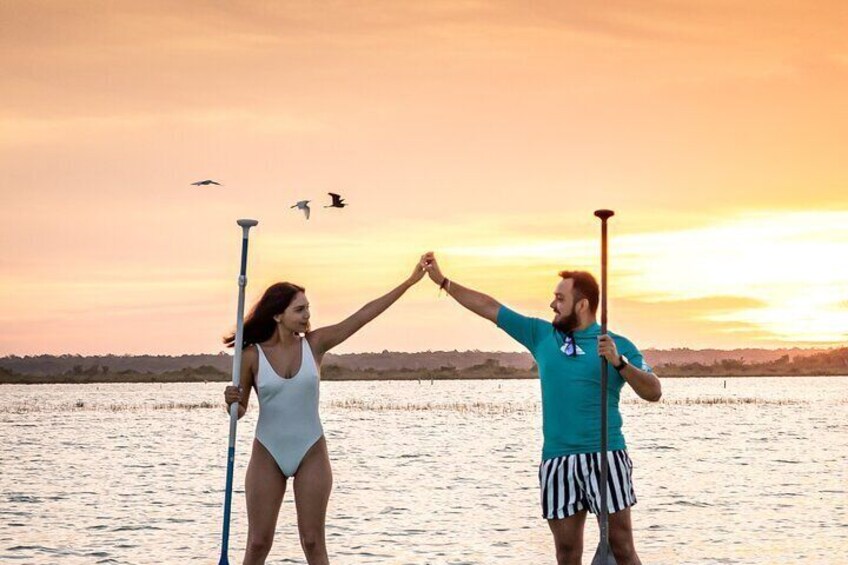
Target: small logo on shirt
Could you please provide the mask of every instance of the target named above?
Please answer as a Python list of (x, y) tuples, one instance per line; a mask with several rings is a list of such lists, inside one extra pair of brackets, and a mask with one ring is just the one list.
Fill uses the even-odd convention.
[(575, 356), (584, 355), (585, 353), (575, 342), (572, 336), (567, 335), (564, 343), (560, 349), (563, 353), (569, 356)]

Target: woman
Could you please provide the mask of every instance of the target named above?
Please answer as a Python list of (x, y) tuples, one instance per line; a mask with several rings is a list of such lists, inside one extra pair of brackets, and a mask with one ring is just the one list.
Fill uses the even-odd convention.
[[(318, 411), (320, 367), (325, 353), (348, 338), (384, 311), (424, 276), (423, 264), (419, 263), (407, 280), (384, 296), (370, 302), (341, 323), (310, 331), (310, 309), (304, 288), (288, 283), (277, 283), (268, 288), (244, 322), (244, 339), (240, 387), (228, 386), (225, 391), (226, 406), (239, 401), (238, 418), (247, 411), (251, 389), (256, 388), (260, 408), (252, 451), (246, 474), (245, 488), (248, 517), (248, 536), (244, 565), (263, 564), (272, 546), (277, 518), (289, 478), (293, 478), (299, 535), (305, 557), (310, 565), (329, 565), (325, 541), (325, 513), (332, 485), (331, 467)], [(234, 346), (235, 337), (233, 333), (223, 340), (230, 347)]]

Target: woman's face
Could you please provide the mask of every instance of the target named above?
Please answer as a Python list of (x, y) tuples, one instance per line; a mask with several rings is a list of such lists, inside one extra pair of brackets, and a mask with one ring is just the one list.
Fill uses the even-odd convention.
[(310, 327), (309, 321), (310, 317), (309, 303), (304, 292), (298, 292), (283, 313), (275, 316), (275, 320), (280, 324), (288, 331), (296, 333), (304, 333), (309, 331)]

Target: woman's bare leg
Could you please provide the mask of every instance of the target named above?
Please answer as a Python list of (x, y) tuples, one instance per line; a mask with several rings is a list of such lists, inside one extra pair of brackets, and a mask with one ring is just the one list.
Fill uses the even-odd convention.
[(309, 565), (330, 565), (325, 540), (325, 521), (327, 505), (332, 487), (332, 473), (325, 440), (323, 436), (307, 453), (296, 472), (294, 480), (294, 492), (300, 538), (303, 550)]
[(277, 519), (286, 488), (286, 478), (269, 452), (255, 439), (247, 471), (245, 489), (248, 518), (248, 530), (247, 545), (243, 565), (263, 565), (272, 546)]

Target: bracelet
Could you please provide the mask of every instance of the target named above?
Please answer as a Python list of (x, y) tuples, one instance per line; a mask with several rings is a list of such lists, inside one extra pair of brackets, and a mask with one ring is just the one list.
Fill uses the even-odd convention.
[(446, 277), (444, 277), (442, 282), (439, 287), (439, 292), (440, 296), (443, 289), (449, 296), (450, 292), (450, 280)]

